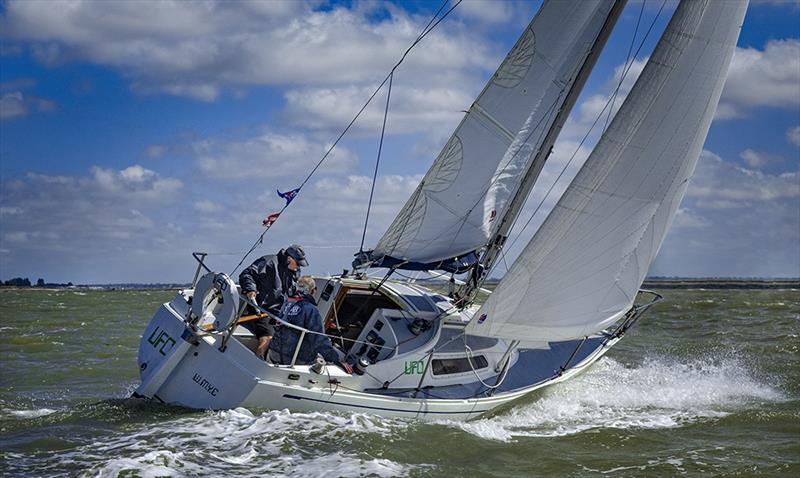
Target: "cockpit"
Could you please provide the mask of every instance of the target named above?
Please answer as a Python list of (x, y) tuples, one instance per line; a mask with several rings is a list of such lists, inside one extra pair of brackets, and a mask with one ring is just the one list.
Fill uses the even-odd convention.
[(334, 345), (354, 364), (363, 356), (372, 364), (416, 348), (434, 337), (438, 324), (431, 320), (438, 314), (436, 304), (407, 286), (392, 283), (392, 288), (376, 288), (373, 283), (362, 281), (334, 280), (318, 279), (318, 304), (325, 321), (326, 332), (330, 335)]

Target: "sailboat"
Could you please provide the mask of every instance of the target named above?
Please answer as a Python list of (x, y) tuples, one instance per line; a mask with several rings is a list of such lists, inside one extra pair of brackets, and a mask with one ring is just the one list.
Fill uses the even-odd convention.
[[(686, 190), (714, 115), (747, 6), (747, 0), (682, 0), (639, 77), (581, 169), (503, 278), (482, 304), (476, 299), (489, 272), (503, 253), (509, 233), (624, 6), (625, 0), (597, 0), (576, 2), (545, 1), (442, 149), (424, 178), (373, 249), (356, 254), (355, 273), (316, 278), (319, 309), (341, 361), (356, 365), (352, 373), (333, 363), (275, 364), (255, 356), (256, 338), (240, 325), (242, 305), (248, 301), (228, 275), (210, 270), (199, 253), (193, 284), (159, 308), (143, 333), (138, 355), (141, 383), (135, 395), (194, 409), (262, 408), (307, 411), (355, 411), (404, 418), (467, 420), (582, 372), (614, 346), (660, 296), (640, 289)], [(364, 272), (371, 268), (449, 272), (455, 277), (449, 290), (432, 290), (415, 283), (369, 278)], [(280, 327), (295, 327), (302, 339), (314, 333), (282, 321)]]

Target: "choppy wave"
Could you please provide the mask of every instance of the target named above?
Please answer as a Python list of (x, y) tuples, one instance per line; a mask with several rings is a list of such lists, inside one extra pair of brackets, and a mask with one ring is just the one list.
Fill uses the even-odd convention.
[(504, 441), (523, 436), (536, 436), (541, 437), (570, 435), (597, 428), (663, 428), (676, 427), (706, 419), (721, 418), (758, 401), (781, 401), (784, 397), (780, 391), (759, 381), (741, 360), (729, 357), (721, 360), (697, 359), (684, 364), (673, 358), (653, 358), (636, 367), (628, 367), (612, 359), (603, 359), (583, 375), (550, 388), (542, 397), (533, 403), (517, 406), (506, 414), (466, 423), (446, 423), (483, 438)]
[(56, 410), (47, 408), (42, 408), (40, 409), (21, 410), (3, 409), (2, 412), (16, 418), (25, 419), (36, 418), (56, 413)]
[(136, 471), (142, 476), (191, 476), (212, 474), (216, 471), (227, 475), (248, 476), (290, 476), (329, 477), (331, 470), (336, 470), (337, 476), (402, 476), (415, 467), (397, 463), (390, 460), (341, 451), (343, 435), (350, 440), (359, 435), (389, 436), (408, 426), (408, 422), (388, 420), (361, 414), (341, 415), (322, 413), (292, 413), (286, 410), (255, 414), (243, 408), (214, 412), (177, 419), (164, 424), (96, 443), (75, 452), (74, 459), (98, 463), (87, 473), (96, 476), (117, 476)]

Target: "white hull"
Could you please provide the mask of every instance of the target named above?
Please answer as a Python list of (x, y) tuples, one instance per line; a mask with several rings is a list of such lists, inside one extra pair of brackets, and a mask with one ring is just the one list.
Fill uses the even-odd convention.
[[(463, 373), (440, 386), (431, 386), (429, 379), (436, 379), (429, 370), (414, 373), (412, 377), (382, 389), (374, 375), (396, 376), (397, 372), (390, 367), (403, 367), (407, 360), (387, 360), (383, 370), (378, 362), (364, 375), (349, 375), (340, 366), (328, 364), (321, 374), (313, 372), (308, 365), (280, 366), (261, 361), (251, 350), (253, 338), (240, 327), (223, 352), (219, 350), (224, 333), (193, 334), (184, 320), (188, 307), (184, 293), (179, 293), (173, 301), (161, 307), (148, 325), (141, 342), (139, 359), (142, 383), (136, 394), (170, 404), (199, 409), (227, 409), (237, 407), (261, 409), (287, 409), (299, 411), (357, 411), (385, 416), (431, 420), (441, 419), (466, 420), (476, 417), (538, 389), (567, 379), (583, 371), (608, 351), (621, 337), (598, 336), (588, 342), (593, 344), (575, 357), (574, 364), (569, 363), (579, 341), (564, 347), (557, 353), (550, 349), (542, 348), (514, 352), (512, 363), (499, 387), (493, 394), (477, 380), (474, 372)], [(503, 375), (489, 369), (481, 380), (493, 384)], [(558, 361), (549, 363), (542, 362), (543, 354)], [(499, 352), (506, 350), (506, 344), (501, 342), (496, 347)], [(561, 374), (554, 363), (567, 365)], [(439, 394), (452, 395), (457, 397), (436, 398)], [(544, 363), (538, 371), (531, 368)], [(421, 382), (423, 388), (415, 390)]]

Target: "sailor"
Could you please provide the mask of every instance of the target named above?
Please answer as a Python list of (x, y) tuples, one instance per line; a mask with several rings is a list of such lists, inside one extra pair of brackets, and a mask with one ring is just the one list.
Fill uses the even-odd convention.
[[(315, 280), (310, 276), (302, 276), (297, 283), (297, 297), (290, 299), (289, 305), (285, 309), (283, 319), (288, 323), (315, 333), (306, 333), (296, 359), (296, 364), (312, 364), (319, 353), (328, 362), (339, 362), (339, 355), (324, 332), (323, 320), (313, 297), (316, 289)], [(291, 364), (292, 359), (302, 332), (283, 324), (278, 329), (271, 343), (269, 350), (269, 358), (272, 362), (285, 365)]]
[[(301, 266), (308, 266), (304, 251), (300, 245), (293, 244), (274, 255), (266, 255), (256, 260), (239, 275), (239, 282), (243, 293), (248, 299), (253, 300), (263, 308), (279, 316), (287, 297), (295, 296), (297, 279)], [(241, 324), (252, 332), (258, 339), (256, 354), (263, 360), (275, 331), (268, 318), (262, 318)], [(256, 313), (253, 309), (249, 313)]]

